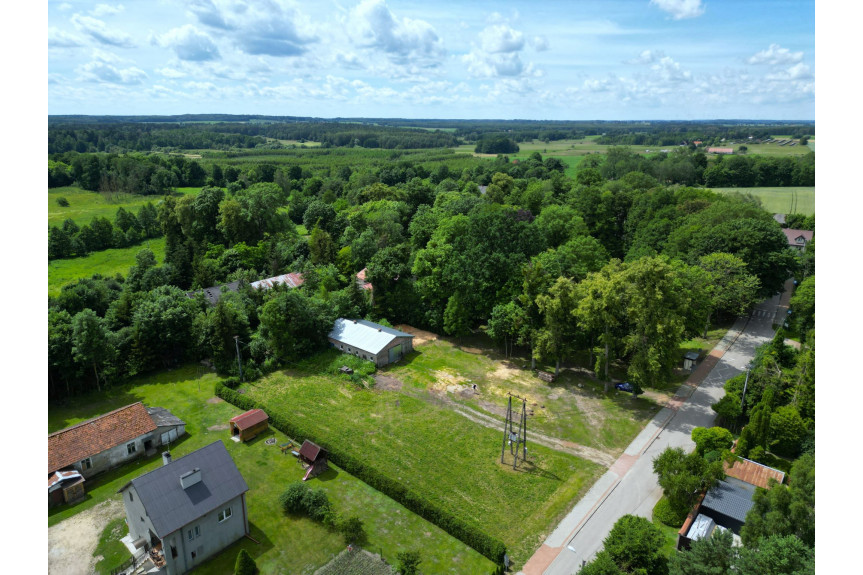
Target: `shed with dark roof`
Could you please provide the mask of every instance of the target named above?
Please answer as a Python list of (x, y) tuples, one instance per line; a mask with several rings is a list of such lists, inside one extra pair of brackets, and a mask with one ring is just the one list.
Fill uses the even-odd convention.
[(236, 437), (241, 441), (246, 441), (251, 439), (262, 433), (268, 429), (268, 416), (262, 409), (253, 409), (231, 419), (229, 423), (232, 437)]
[(746, 519), (746, 515), (754, 504), (752, 497), (755, 490), (755, 486), (731, 477), (728, 477), (713, 488), (709, 490), (702, 503), (699, 512), (704, 515), (714, 520), (717, 525), (721, 525), (739, 534), (740, 530)]
[(143, 539), (159, 560), (164, 562), (167, 573), (171, 575), (185, 573), (249, 533), (245, 496), (249, 488), (222, 442), (217, 441), (131, 480), (118, 491), (123, 497), (127, 522), (132, 540)]

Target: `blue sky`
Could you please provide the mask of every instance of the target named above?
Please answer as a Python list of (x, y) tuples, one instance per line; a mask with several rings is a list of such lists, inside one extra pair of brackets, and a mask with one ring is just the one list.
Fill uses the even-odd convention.
[(67, 1), (48, 3), (48, 101), (50, 114), (134, 114), (245, 113), (331, 117), (488, 118), (615, 120), (720, 118), (812, 120), (815, 115), (815, 7), (812, 1), (660, 0), (415, 2), (388, 0), (294, 2), (290, 0), (150, 0), (115, 3)]

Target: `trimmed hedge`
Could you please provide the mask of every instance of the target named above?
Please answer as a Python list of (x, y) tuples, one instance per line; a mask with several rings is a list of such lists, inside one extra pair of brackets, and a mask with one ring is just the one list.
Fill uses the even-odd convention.
[[(497, 564), (502, 566), (506, 549), (505, 545), (497, 539), (485, 533), (479, 528), (456, 517), (400, 483), (383, 474), (375, 468), (354, 457), (341, 452), (331, 445), (314, 440), (317, 444), (329, 451), (329, 460), (336, 465), (402, 505), (406, 508), (439, 527)], [(215, 394), (222, 399), (244, 410), (264, 407), (251, 398), (234, 390), (240, 383), (237, 378), (227, 378), (224, 383), (218, 381), (215, 385)], [(313, 435), (281, 415), (268, 412), (271, 425), (289, 437), (313, 439)]]

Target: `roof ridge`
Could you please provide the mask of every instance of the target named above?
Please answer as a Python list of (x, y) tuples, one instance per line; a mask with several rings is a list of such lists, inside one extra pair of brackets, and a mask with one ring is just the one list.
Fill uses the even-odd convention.
[(112, 411), (89, 419), (60, 430), (53, 432), (48, 435), (49, 438), (64, 433), (106, 417), (130, 408), (140, 403), (147, 410), (142, 401), (139, 401), (116, 409)]

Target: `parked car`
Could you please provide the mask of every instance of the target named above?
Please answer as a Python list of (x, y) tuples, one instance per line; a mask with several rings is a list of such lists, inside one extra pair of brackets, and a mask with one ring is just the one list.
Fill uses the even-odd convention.
[(628, 392), (626, 393), (631, 393), (635, 390), (631, 383), (627, 382), (623, 382), (621, 383), (617, 383), (615, 384), (615, 388), (621, 391)]

